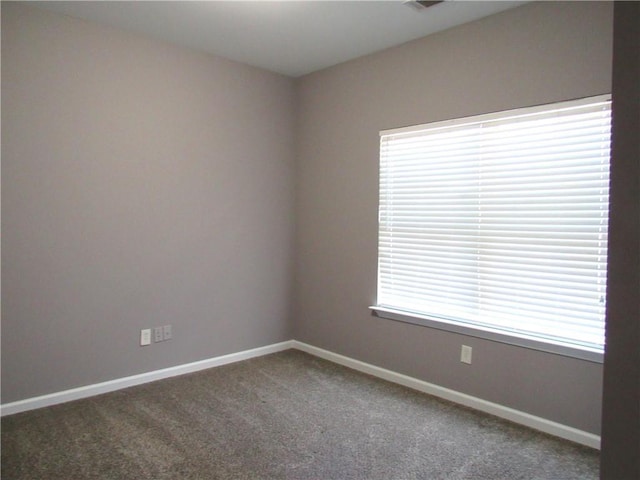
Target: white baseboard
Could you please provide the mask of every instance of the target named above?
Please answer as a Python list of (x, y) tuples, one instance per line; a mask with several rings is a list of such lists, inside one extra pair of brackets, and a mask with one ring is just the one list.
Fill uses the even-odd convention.
[(0, 405), (0, 415), (4, 416), (110, 392), (137, 385), (240, 361), (293, 348), (364, 373), (469, 407), (562, 438), (597, 449), (600, 449), (600, 437), (596, 435), (488, 401), (372, 365), (295, 340), (290, 340), (284, 342), (204, 360), (113, 380)]
[(240, 361), (293, 348), (293, 340), (212, 358), (122, 378), (91, 385), (84, 386), (63, 391), (4, 404), (0, 408), (0, 415), (3, 416), (63, 403), (114, 391), (129, 387), (167, 378), (194, 372), (210, 368)]
[(369, 364), (294, 340), (291, 347), (327, 360), (379, 378), (472, 408), (540, 431), (596, 449), (600, 449), (600, 436), (523, 412), (433, 384)]

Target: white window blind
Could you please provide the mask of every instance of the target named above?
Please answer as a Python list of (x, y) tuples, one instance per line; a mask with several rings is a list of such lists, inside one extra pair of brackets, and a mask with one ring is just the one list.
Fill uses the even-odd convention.
[(610, 99), (603, 96), (587, 99), (381, 132), (380, 157), (379, 250), (377, 306), (395, 311), (597, 351), (603, 351), (606, 280), (610, 135)]

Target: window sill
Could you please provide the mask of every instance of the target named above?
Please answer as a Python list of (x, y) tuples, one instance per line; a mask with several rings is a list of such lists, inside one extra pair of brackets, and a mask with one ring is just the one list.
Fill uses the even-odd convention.
[(427, 327), (502, 343), (545, 352), (597, 363), (604, 363), (604, 354), (600, 351), (549, 341), (544, 341), (534, 337), (508, 333), (500, 330), (481, 327), (414, 313), (377, 306), (371, 306), (372, 314), (378, 317)]

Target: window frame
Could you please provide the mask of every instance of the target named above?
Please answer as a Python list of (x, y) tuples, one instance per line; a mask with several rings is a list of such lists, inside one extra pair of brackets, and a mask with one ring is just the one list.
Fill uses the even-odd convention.
[[(597, 363), (602, 363), (604, 358), (604, 350), (565, 343), (520, 332), (513, 332), (485, 325), (474, 324), (472, 320), (462, 321), (441, 317), (422, 312), (418, 313), (394, 308), (384, 305), (376, 304), (369, 307), (376, 317), (418, 325), (517, 346), (575, 358)], [(511, 115), (518, 115), (525, 109), (527, 114), (547, 110), (556, 105), (560, 106), (574, 102), (587, 102), (611, 101), (611, 94), (604, 94), (585, 98), (558, 102), (532, 107), (526, 107), (488, 114), (430, 123), (421, 125), (381, 131), (380, 136), (398, 133), (419, 131), (419, 130), (461, 125), (468, 121), (485, 121)], [(380, 254), (378, 250), (377, 261), (380, 262)], [(378, 241), (380, 238), (380, 228), (378, 228)], [(378, 278), (378, 286), (380, 273), (377, 272)]]

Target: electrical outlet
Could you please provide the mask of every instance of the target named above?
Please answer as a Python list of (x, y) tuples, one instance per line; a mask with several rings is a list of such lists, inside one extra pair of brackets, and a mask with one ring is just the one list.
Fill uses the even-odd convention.
[(470, 364), (472, 363), (472, 347), (464, 345), (463, 346), (462, 344), (460, 361), (463, 363)]
[(163, 340), (170, 340), (172, 337), (172, 326), (170, 325), (165, 325), (163, 328)]
[(151, 329), (142, 329), (140, 332), (140, 345), (143, 346), (150, 345), (151, 343)]
[(163, 327), (156, 327), (153, 329), (154, 333), (154, 341), (155, 343), (162, 342), (163, 340)]

